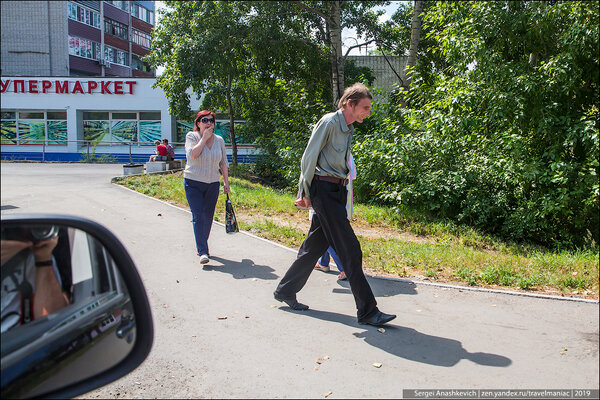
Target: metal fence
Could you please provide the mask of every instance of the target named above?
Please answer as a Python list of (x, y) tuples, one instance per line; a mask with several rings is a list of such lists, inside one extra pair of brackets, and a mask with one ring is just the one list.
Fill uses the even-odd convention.
[[(96, 162), (117, 163), (140, 163), (147, 162), (150, 156), (154, 154), (155, 147), (154, 142), (95, 141), (85, 140), (65, 140), (58, 144), (53, 140), (45, 140), (36, 143), (13, 145), (3, 145), (0, 154), (1, 160), (51, 162), (73, 162), (92, 163)], [(169, 143), (174, 147), (176, 160), (185, 160), (186, 158), (183, 148), (185, 143), (180, 142)], [(238, 151), (238, 163), (251, 163), (256, 161), (258, 156), (254, 154), (245, 154)], [(231, 162), (231, 155), (228, 155), (228, 161)]]
[[(146, 162), (150, 156), (154, 154), (154, 142), (97, 141), (83, 140), (61, 140), (59, 145), (55, 140), (45, 140), (31, 143), (12, 146), (4, 145), (0, 154), (3, 160), (36, 161), (97, 162)], [(185, 144), (178, 142), (171, 143), (175, 150), (175, 159), (185, 159), (185, 153), (177, 151)]]

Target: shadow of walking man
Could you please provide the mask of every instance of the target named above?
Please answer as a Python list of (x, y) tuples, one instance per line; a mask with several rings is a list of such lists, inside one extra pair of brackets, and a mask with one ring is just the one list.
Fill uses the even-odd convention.
[[(375, 297), (390, 297), (398, 295), (417, 295), (417, 288), (415, 283), (409, 280), (397, 280), (393, 281), (370, 277), (366, 277)], [(349, 283), (346, 281), (339, 281), (338, 279), (337, 283), (339, 287), (332, 290), (333, 293), (344, 294), (352, 294)]]
[[(426, 334), (410, 328), (389, 324), (384, 326), (385, 332), (381, 333), (374, 327), (370, 327), (363, 331), (354, 333), (355, 337), (363, 339), (367, 343), (396, 356), (409, 360), (444, 367), (452, 367), (464, 358), (480, 365), (494, 367), (507, 367), (513, 363), (509, 358), (499, 355), (481, 352), (468, 352), (459, 341), (455, 340)], [(319, 319), (326, 321), (341, 323), (353, 327), (364, 328), (357, 321), (355, 317), (332, 312), (311, 309), (296, 314)], [(282, 311), (295, 312), (283, 306)]]
[(385, 333), (382, 334), (376, 330), (366, 330), (360, 333), (353, 333), (358, 338), (362, 338), (369, 344), (396, 356), (413, 361), (444, 367), (452, 367), (464, 358), (480, 365), (496, 367), (508, 367), (512, 362), (509, 358), (499, 355), (481, 352), (470, 353), (456, 340), (425, 334), (411, 328), (396, 326), (385, 327)]

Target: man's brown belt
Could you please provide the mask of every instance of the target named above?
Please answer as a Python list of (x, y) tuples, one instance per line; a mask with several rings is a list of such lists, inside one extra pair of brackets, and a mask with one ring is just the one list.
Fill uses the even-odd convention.
[(315, 174), (314, 179), (318, 180), (325, 181), (337, 184), (342, 185), (344, 186), (348, 184), (348, 180), (346, 179), (337, 178), (329, 176), (323, 176)]

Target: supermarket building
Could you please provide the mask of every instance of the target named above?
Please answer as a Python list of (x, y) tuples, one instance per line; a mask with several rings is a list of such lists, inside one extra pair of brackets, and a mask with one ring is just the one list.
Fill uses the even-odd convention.
[[(1, 112), (1, 159), (10, 160), (78, 161), (90, 155), (97, 158), (117, 162), (144, 162), (153, 153), (155, 140), (168, 139), (174, 146), (177, 159), (185, 159), (184, 146), (186, 133), (192, 128), (188, 121), (179, 121), (169, 113), (168, 101), (161, 88), (152, 88), (155, 78), (113, 77), (32, 77), (12, 76), (0, 78)], [(256, 156), (256, 149), (251, 145), (238, 144), (238, 162), (252, 162)], [(229, 120), (218, 120), (216, 132), (229, 142)], [(192, 109), (199, 108), (199, 99), (191, 104)]]

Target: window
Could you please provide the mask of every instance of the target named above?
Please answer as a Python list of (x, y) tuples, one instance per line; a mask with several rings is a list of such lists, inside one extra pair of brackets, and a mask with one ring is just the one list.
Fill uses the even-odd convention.
[(19, 112), (19, 118), (22, 119), (44, 119), (44, 112)]
[(66, 112), (47, 112), (47, 119), (50, 120), (66, 120), (67, 118)]
[(177, 143), (185, 143), (187, 133), (193, 130), (193, 122), (187, 122), (178, 120), (176, 121), (177, 139)]
[(71, 36), (69, 34), (69, 54), (77, 56), (94, 60), (99, 60), (101, 52), (100, 51), (100, 44), (87, 39)]
[(67, 145), (67, 113), (63, 111), (64, 112), (47, 112), (46, 121), (47, 132), (47, 136), (48, 144), (53, 145)]
[(154, 140), (161, 140), (161, 111), (132, 112), (100, 112), (90, 111), (83, 113), (84, 133), (84, 140), (89, 141), (91, 146), (98, 144), (105, 145), (128, 145), (131, 143), (138, 145), (153, 145)]
[(106, 1), (106, 3), (108, 3), (118, 8), (127, 12), (129, 12), (129, 1)]
[(138, 18), (140, 17), (140, 6), (136, 4), (132, 1), (131, 4), (131, 15)]
[[(254, 144), (255, 140), (247, 134), (245, 134), (245, 121), (239, 120), (234, 122), (236, 131), (236, 143), (245, 144)], [(193, 130), (193, 122), (188, 122), (180, 120), (176, 120), (177, 139), (177, 143), (185, 143), (186, 135), (188, 132)], [(214, 133), (222, 137), (227, 145), (231, 143), (229, 132), (229, 120), (216, 120)]]
[(67, 145), (67, 121), (66, 112), (62, 111), (22, 111), (18, 112), (10, 111), (2, 111), (1, 116), (1, 144), (30, 144), (39, 145), (43, 144), (54, 145)]
[(20, 114), (17, 123), (17, 127), (18, 143), (22, 145), (25, 144), (33, 145), (38, 144), (44, 144), (45, 136), (46, 135), (45, 128), (45, 123), (43, 119), (22, 119)]
[(131, 67), (134, 69), (146, 72), (151, 72), (151, 70), (150, 66), (146, 63), (140, 60), (140, 58), (134, 54), (132, 56), (132, 63)]
[(109, 118), (109, 113), (107, 112), (84, 112), (83, 115), (83, 119), (86, 120), (108, 120)]
[(136, 29), (132, 29), (132, 42), (141, 46), (145, 48), (150, 49), (151, 47), (152, 36), (150, 34), (140, 31)]
[(112, 113), (111, 126), (111, 130), (112, 140), (117, 142), (126, 144), (132, 142), (138, 142), (138, 121), (137, 123), (136, 113), (133, 113), (134, 116), (133, 121), (130, 117), (126, 118), (122, 118), (124, 113)]
[(129, 53), (125, 51), (105, 45), (104, 55), (104, 59), (112, 63), (121, 65), (125, 66), (129, 66)]
[(12, 120), (16, 119), (16, 112), (2, 110), (1, 113), (1, 119), (3, 120), (7, 119)]
[(158, 112), (140, 112), (139, 115), (139, 119), (142, 120), (161, 120), (161, 114), (158, 110)]
[(115, 119), (133, 119), (133, 120), (137, 119), (137, 113), (133, 112), (127, 113), (119, 112), (115, 112), (113, 113), (112, 114), (112, 118)]
[(131, 4), (131, 15), (148, 23), (152, 25), (154, 25), (154, 12), (147, 9), (139, 5), (132, 1)]
[(2, 110), (0, 118), (0, 124), (1, 138), (0, 143), (3, 145), (14, 145), (18, 144), (17, 138), (16, 117), (16, 112), (10, 111), (6, 111)]
[(140, 144), (152, 144), (156, 140), (161, 140), (162, 133), (161, 126), (161, 118), (159, 110), (158, 112), (140, 112), (139, 130), (140, 134)]
[(77, 20), (77, 6), (72, 3), (69, 2), (68, 5), (68, 16), (70, 19)]
[(94, 27), (100, 29), (100, 14), (87, 8), (81, 6), (81, 5), (70, 2), (68, 4), (68, 17), (74, 20)]
[(128, 29), (127, 25), (121, 23), (111, 19), (105, 17), (105, 33), (113, 35), (125, 40), (128, 40)]

